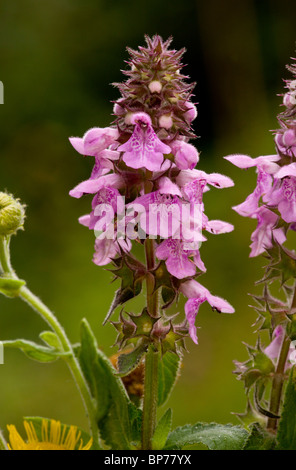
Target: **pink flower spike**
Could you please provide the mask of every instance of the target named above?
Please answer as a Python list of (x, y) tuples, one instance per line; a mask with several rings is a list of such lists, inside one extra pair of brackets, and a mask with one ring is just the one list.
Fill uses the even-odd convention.
[(145, 168), (151, 171), (160, 171), (164, 159), (163, 154), (169, 154), (171, 151), (170, 147), (162, 142), (157, 136), (154, 131), (151, 124), (151, 119), (147, 113), (135, 113), (131, 118), (131, 123), (135, 125), (133, 134), (129, 140), (116, 150), (124, 152), (123, 159), (127, 166), (136, 169)]

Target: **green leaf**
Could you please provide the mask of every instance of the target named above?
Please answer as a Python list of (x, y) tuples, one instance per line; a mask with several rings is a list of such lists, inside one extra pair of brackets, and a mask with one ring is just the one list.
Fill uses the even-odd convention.
[(139, 448), (141, 443), (142, 429), (142, 410), (136, 406), (132, 402), (128, 404), (128, 408), (129, 418), (131, 425), (131, 442), (134, 447)]
[(11, 298), (16, 297), (19, 295), (20, 288), (26, 284), (26, 282), (22, 280), (16, 279), (6, 278), (0, 277), (0, 293), (4, 294), (6, 296)]
[(30, 358), (35, 360), (39, 362), (52, 362), (58, 359), (59, 357), (66, 356), (67, 354), (54, 349), (43, 346), (33, 342), (21, 339), (16, 340), (2, 341), (4, 347), (11, 348), (17, 348), (21, 350)]
[(261, 427), (259, 423), (254, 423), (251, 427), (251, 431), (249, 436), (246, 441), (243, 450), (270, 450), (274, 449), (276, 443), (275, 436), (270, 434), (266, 430)]
[(167, 400), (176, 382), (178, 375), (181, 361), (177, 354), (170, 352), (166, 352), (163, 356), (159, 361), (158, 372), (158, 406), (163, 405)]
[(166, 443), (168, 435), (171, 430), (172, 422), (172, 410), (169, 408), (158, 422), (156, 429), (153, 436), (152, 443), (152, 449), (155, 450), (162, 450), (164, 447)]
[(289, 380), (286, 388), (282, 414), (279, 424), (279, 427), (277, 435), (278, 444), (277, 449), (280, 450), (296, 450), (296, 384), (295, 369), (293, 368), (290, 374)]
[[(25, 417), (24, 419), (28, 422), (32, 423), (36, 432), (37, 437), (39, 441), (43, 441), (44, 439), (42, 432), (42, 422), (47, 423), (48, 434), (50, 434), (51, 419), (40, 417)], [(77, 434), (79, 433), (80, 437), (76, 445), (75, 450), (78, 450), (80, 445), (84, 446), (88, 444), (91, 438), (91, 436), (82, 429), (76, 426), (77, 430)], [(61, 424), (62, 431), (61, 434), (62, 436), (63, 432), (66, 437), (70, 429), (71, 425), (65, 424)], [(96, 443), (93, 443), (89, 450), (100, 450)]]
[(49, 346), (57, 350), (61, 350), (61, 344), (59, 339), (55, 333), (51, 331), (45, 331), (41, 333), (40, 333), (39, 337)]
[(117, 361), (118, 369), (118, 375), (122, 377), (127, 375), (135, 369), (138, 365), (148, 348), (148, 344), (146, 343), (140, 343), (140, 345), (128, 353), (124, 353), (119, 356)]
[(127, 450), (131, 448), (130, 442), (132, 438), (132, 432), (129, 408), (131, 404), (125, 389), (120, 378), (116, 376), (116, 372), (108, 358), (98, 349), (96, 340), (86, 320), (84, 318), (81, 323), (81, 345), (78, 351), (78, 357), (85, 377), (89, 385), (92, 394), (96, 402), (97, 408), (97, 420), (101, 436), (107, 445), (116, 450)]
[(188, 445), (200, 444), (200, 443), (205, 445), (211, 450), (242, 450), (248, 436), (248, 432), (242, 427), (229, 424), (224, 425), (213, 423), (198, 423), (194, 425), (186, 425), (182, 427), (178, 427), (169, 434), (165, 447), (165, 449), (172, 450), (179, 450)]

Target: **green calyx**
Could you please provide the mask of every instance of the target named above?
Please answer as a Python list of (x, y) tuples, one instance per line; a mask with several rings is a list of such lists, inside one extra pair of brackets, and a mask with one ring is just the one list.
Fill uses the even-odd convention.
[(20, 203), (19, 200), (14, 198), (13, 196), (3, 192), (0, 192), (0, 236), (9, 236), (16, 233), (18, 229), (23, 229), (24, 220), (25, 216), (25, 206)]

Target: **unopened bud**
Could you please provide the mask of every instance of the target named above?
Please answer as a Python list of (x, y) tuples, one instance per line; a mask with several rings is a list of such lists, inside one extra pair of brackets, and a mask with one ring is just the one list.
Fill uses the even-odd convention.
[(154, 80), (149, 83), (148, 87), (151, 93), (160, 93), (162, 89), (162, 85), (160, 81), (156, 80)]
[(292, 93), (286, 93), (284, 96), (283, 100), (283, 104), (288, 108), (292, 108), (296, 103), (296, 96), (295, 92), (290, 92)]
[(0, 192), (0, 236), (8, 236), (14, 234), (18, 230), (22, 228), (24, 223), (25, 214), (25, 210), (23, 205), (16, 199), (12, 196), (4, 192)]
[(186, 104), (187, 110), (184, 115), (185, 119), (189, 122), (192, 122), (197, 116), (197, 109), (195, 105), (189, 101), (188, 101), (184, 104)]
[(173, 121), (171, 115), (169, 114), (164, 114), (166, 115), (162, 115), (159, 119), (159, 126), (166, 129), (170, 129), (173, 125)]

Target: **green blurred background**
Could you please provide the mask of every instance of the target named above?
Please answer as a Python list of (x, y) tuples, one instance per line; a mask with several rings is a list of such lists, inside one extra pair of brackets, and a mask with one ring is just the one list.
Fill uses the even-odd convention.
[[(86, 316), (94, 331), (100, 347), (111, 356), (116, 331), (109, 325), (103, 327), (102, 322), (113, 296), (115, 285), (110, 283), (110, 274), (92, 263), (94, 235), (78, 224), (77, 217), (89, 211), (91, 198), (76, 200), (68, 196), (69, 190), (89, 175), (93, 161), (79, 157), (67, 140), (69, 136), (81, 136), (90, 127), (108, 125), (112, 118), (112, 101), (120, 96), (110, 84), (124, 79), (121, 72), (128, 57), (125, 46), (137, 47), (144, 44), (144, 34), (160, 34), (164, 39), (173, 35), (173, 48), (187, 47), (184, 72), (197, 84), (195, 91), (199, 112), (194, 128), (200, 137), (195, 143), (201, 153), (199, 169), (227, 174), (234, 179), (236, 187), (219, 191), (214, 189), (204, 197), (208, 217), (225, 220), (236, 225), (232, 234), (208, 237), (208, 242), (202, 245), (201, 254), (208, 270), (201, 280), (214, 294), (226, 298), (236, 309), (235, 315), (217, 315), (204, 303), (198, 316), (199, 346), (187, 341), (189, 352), (185, 354), (181, 377), (168, 404), (174, 408), (174, 425), (199, 421), (238, 422), (232, 412), (242, 412), (246, 406), (243, 387), (233, 374), (233, 359), (246, 360), (243, 341), (254, 344), (256, 337), (251, 326), (257, 316), (249, 306), (251, 300), (247, 293), (257, 291), (252, 283), (261, 276), (262, 259), (249, 259), (250, 236), (255, 223), (238, 216), (230, 207), (242, 201), (255, 185), (255, 174), (232, 167), (222, 156), (241, 151), (254, 157), (275, 152), (271, 130), (277, 127), (276, 116), (280, 109), (283, 78), (290, 77), (284, 66), (295, 53), (295, 3), (289, 0), (275, 1), (234, 0), (214, 1), (151, 0), (147, 2), (110, 0), (2, 0), (0, 6), (0, 80), (4, 83), (5, 103), (0, 106), (1, 125), (0, 130), (0, 189), (6, 189), (27, 204), (26, 227), (12, 241), (12, 259), (17, 272), (56, 314), (73, 342), (79, 341), (79, 321)], [(46, 365), (32, 362), (19, 351), (6, 350), (4, 365), (0, 365), (0, 428), (9, 423), (20, 425), (23, 416), (41, 415), (88, 428), (83, 407), (68, 370), (62, 361)], [(46, 328), (42, 320), (22, 302), (0, 297), (0, 339), (25, 338), (36, 341), (40, 332)], [(132, 304), (138, 313), (144, 298), (139, 298)]]

